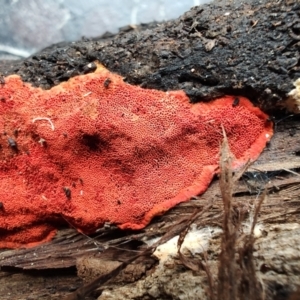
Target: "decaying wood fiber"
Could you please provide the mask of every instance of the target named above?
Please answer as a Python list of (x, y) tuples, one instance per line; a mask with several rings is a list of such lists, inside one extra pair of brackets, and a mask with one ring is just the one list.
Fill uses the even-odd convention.
[[(259, 159), (234, 185), (230, 221), (237, 234), (234, 249), (235, 264), (226, 267), (235, 269), (234, 278), (239, 282), (236, 299), (268, 299), (299, 299), (300, 265), (299, 252), (300, 242), (300, 218), (299, 144), (300, 132), (299, 117), (285, 115), (284, 101), (293, 87), (293, 82), (300, 77), (300, 5), (298, 0), (274, 1), (261, 0), (229, 1), (221, 0), (192, 9), (176, 20), (160, 23), (123, 28), (118, 34), (70, 43), (62, 43), (51, 46), (23, 61), (0, 61), (0, 71), (3, 75), (20, 74), (23, 80), (47, 89), (76, 75), (94, 71), (93, 61), (98, 60), (111, 71), (121, 74), (127, 82), (147, 88), (166, 90), (184, 89), (192, 101), (202, 101), (226, 94), (242, 95), (249, 98), (267, 112), (281, 115), (280, 119), (275, 119), (275, 136)], [(176, 254), (177, 246), (173, 257), (158, 261), (149, 255), (133, 264), (92, 293), (87, 299), (151, 299), (224, 299), (211, 294), (211, 287), (217, 288), (221, 252), (224, 239), (220, 229), (224, 227), (223, 195), (218, 184), (216, 180), (203, 196), (176, 207), (163, 216), (156, 218), (145, 230), (124, 232), (110, 226), (100, 229), (96, 235), (89, 237), (77, 233), (72, 229), (62, 229), (57, 237), (49, 244), (26, 250), (0, 252), (0, 299), (62, 299), (83, 285), (131, 258), (147, 247), (145, 242), (173, 231), (178, 235), (193, 213), (210, 207), (193, 222), (199, 230), (211, 229), (211, 235), (201, 253), (192, 254), (186, 250), (181, 257)], [(259, 210), (253, 235), (249, 235), (256, 207), (263, 194), (264, 198)], [(96, 258), (103, 268), (94, 270), (91, 265), (97, 265)], [(257, 288), (255, 296), (250, 286), (254, 281)], [(81, 278), (76, 276), (76, 265)]]

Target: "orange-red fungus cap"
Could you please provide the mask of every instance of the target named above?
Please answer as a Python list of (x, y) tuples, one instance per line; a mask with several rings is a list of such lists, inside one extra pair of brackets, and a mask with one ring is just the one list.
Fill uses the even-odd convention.
[(51, 239), (55, 232), (55, 226), (64, 219), (82, 232), (92, 233), (106, 222), (113, 223), (123, 229), (140, 229), (147, 225), (154, 216), (161, 214), (177, 204), (205, 191), (218, 170), (220, 144), (223, 138), (222, 125), (226, 132), (232, 152), (235, 156), (234, 167), (242, 165), (249, 160), (255, 160), (259, 155), (272, 135), (272, 124), (261, 110), (253, 106), (247, 99), (228, 96), (206, 103), (191, 104), (183, 91), (166, 92), (144, 89), (124, 83), (121, 77), (99, 66), (95, 73), (75, 77), (49, 90), (43, 90), (22, 82), (21, 78), (15, 75), (5, 78), (5, 83), (0, 86), (0, 247), (11, 247), (30, 246)]

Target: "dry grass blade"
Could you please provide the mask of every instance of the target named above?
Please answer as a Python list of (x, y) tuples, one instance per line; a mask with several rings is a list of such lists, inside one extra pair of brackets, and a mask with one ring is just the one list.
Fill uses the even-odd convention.
[(254, 214), (250, 232), (249, 234), (244, 236), (242, 240), (242, 244), (238, 250), (239, 258), (238, 262), (241, 270), (241, 275), (239, 291), (240, 299), (253, 299), (261, 300), (265, 298), (263, 293), (262, 286), (259, 281), (256, 274), (256, 270), (253, 256), (255, 239), (254, 233), (255, 225), (257, 224), (258, 216), (261, 206), (266, 196), (266, 189), (260, 196), (259, 200), (257, 204), (254, 209)]
[[(217, 299), (228, 300), (242, 299), (257, 300), (264, 299), (261, 287), (257, 278), (253, 255), (255, 238), (254, 235), (254, 229), (258, 219), (258, 215), (264, 199), (266, 195), (266, 191), (262, 193), (254, 211), (253, 221), (251, 225), (250, 233), (239, 238), (239, 233), (241, 229), (242, 218), (234, 223), (233, 218), (233, 190), (234, 184), (240, 177), (246, 169), (246, 168), (234, 176), (231, 168), (232, 160), (225, 131), (224, 134), (224, 138), (221, 149), (220, 173), (220, 187), (224, 209), (223, 228), (223, 233), (221, 243), (221, 252), (219, 258), (218, 285), (217, 294)], [(239, 258), (237, 262), (237, 253)]]
[(232, 218), (232, 203), (233, 181), (233, 175), (231, 169), (231, 164), (232, 160), (230, 154), (227, 138), (225, 133), (223, 130), (224, 138), (221, 148), (220, 169), (221, 172), (220, 177), (220, 187), (223, 203), (224, 212), (223, 223), (223, 232), (221, 244), (221, 251), (219, 259), (218, 285), (217, 296), (218, 299), (228, 300), (237, 299), (237, 285), (235, 257), (235, 251), (237, 236), (237, 228), (233, 225)]

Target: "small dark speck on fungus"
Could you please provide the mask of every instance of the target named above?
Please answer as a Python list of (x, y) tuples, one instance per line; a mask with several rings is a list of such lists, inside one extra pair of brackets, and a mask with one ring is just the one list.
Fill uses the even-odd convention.
[(11, 148), (16, 151), (17, 149), (17, 144), (15, 140), (13, 138), (9, 137), (8, 138), (8, 143)]
[(63, 187), (63, 190), (68, 200), (69, 199), (71, 198), (71, 192), (70, 188), (66, 187)]
[(235, 98), (234, 99), (232, 103), (232, 107), (235, 107), (239, 105), (239, 98), (237, 97)]
[(107, 88), (108, 88), (111, 82), (111, 79), (110, 78), (106, 78), (104, 82), (104, 87)]

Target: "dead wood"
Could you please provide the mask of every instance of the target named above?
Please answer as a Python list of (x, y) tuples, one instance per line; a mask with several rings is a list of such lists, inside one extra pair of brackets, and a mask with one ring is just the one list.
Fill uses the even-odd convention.
[(300, 7), (297, 0), (262, 1), (254, 0), (238, 1), (217, 0), (212, 3), (193, 8), (178, 19), (158, 24), (154, 23), (130, 28), (114, 36), (98, 38), (71, 43), (60, 43), (47, 48), (25, 60), (17, 62), (0, 62), (0, 73), (21, 75), (23, 80), (44, 88), (49, 88), (76, 75), (95, 71), (92, 62), (98, 60), (110, 70), (122, 75), (130, 83), (148, 88), (167, 90), (183, 89), (193, 101), (205, 100), (226, 94), (235, 94), (248, 97), (265, 109), (274, 110), (274, 106), (279, 106), (293, 87), (291, 83), (300, 77), (299, 62), (299, 21)]
[[(222, 196), (219, 190), (218, 182), (216, 180), (204, 195), (189, 202), (179, 205), (163, 216), (154, 220), (146, 229), (136, 232), (123, 232), (115, 228), (103, 228), (95, 235), (90, 237), (79, 234), (72, 229), (61, 230), (59, 235), (50, 243), (35, 248), (20, 250), (5, 251), (0, 254), (0, 264), (3, 270), (12, 270), (7, 268), (15, 267), (30, 270), (43, 269), (47, 270), (57, 268), (58, 275), (62, 268), (75, 266), (77, 257), (97, 257), (103, 261), (124, 261), (129, 256), (134, 254), (133, 250), (138, 250), (144, 244), (138, 241), (164, 235), (167, 231), (178, 235), (179, 231), (174, 232), (176, 223), (183, 224), (181, 230), (185, 229), (189, 220), (196, 209), (204, 213), (195, 221), (198, 226), (221, 226), (223, 218)], [(247, 171), (241, 179), (237, 182), (233, 192), (234, 200), (233, 205), (234, 219), (242, 221), (248, 218), (252, 205), (256, 203), (258, 194), (263, 192), (265, 187), (267, 191), (267, 199), (262, 203), (259, 215), (259, 222), (265, 224), (267, 232), (273, 226), (280, 226), (280, 224), (291, 224), (298, 223), (300, 211), (300, 192), (300, 177), (290, 172), (285, 166), (284, 170), (280, 167), (286, 160), (295, 166), (293, 173), (297, 171), (299, 161), (297, 156), (298, 142), (300, 135), (300, 126), (298, 121), (293, 118), (287, 123), (279, 123), (276, 133), (271, 143), (256, 163), (251, 168), (252, 172)], [(6, 277), (1, 277), (2, 282), (10, 281), (15, 271), (11, 273), (4, 273)], [(212, 258), (208, 255), (207, 260), (213, 274), (217, 274), (212, 263)], [(32, 276), (25, 273), (23, 280), (24, 284), (32, 280)], [(209, 203), (213, 200), (209, 210), (203, 211), (205, 203)], [(274, 157), (276, 162), (270, 168), (269, 157)], [(296, 135), (290, 136), (289, 131), (293, 127)], [(293, 291), (288, 284), (282, 288)], [(276, 270), (276, 266), (264, 266), (268, 268)], [(279, 279), (275, 275), (270, 284)], [(281, 145), (290, 145), (288, 151)], [(276, 255), (276, 249), (274, 249), (270, 256)], [(45, 299), (52, 299), (49, 294)], [(67, 291), (61, 291), (62, 296)], [(78, 280), (75, 286), (79, 286)], [(71, 285), (66, 282), (66, 286)], [(263, 265), (263, 262), (257, 263)]]
[[(222, 195), (224, 216), (223, 219), (223, 231), (221, 243), (221, 250), (219, 258), (218, 280), (217, 289), (217, 299), (222, 299), (226, 300), (235, 299), (255, 299), (260, 300), (264, 299), (261, 287), (258, 280), (255, 268), (253, 253), (255, 240), (254, 233), (254, 229), (257, 223), (259, 213), (266, 194), (265, 190), (261, 195), (259, 200), (254, 210), (254, 215), (249, 234), (240, 235), (242, 224), (242, 220), (245, 216), (241, 216), (236, 220), (234, 220), (234, 201), (233, 197), (234, 185), (246, 169), (241, 173), (234, 175), (231, 169), (232, 159), (227, 139), (224, 132), (224, 140), (221, 148), (220, 163), (220, 190)], [(238, 258), (236, 261), (236, 254), (238, 254)]]
[[(300, 152), (299, 145), (300, 133), (299, 116), (284, 117), (280, 114), (287, 94), (293, 87), (292, 82), (300, 77), (299, 64), (299, 43), (300, 6), (297, 0), (275, 1), (238, 0), (230, 1), (223, 0), (192, 9), (176, 20), (157, 24), (143, 25), (129, 31), (121, 31), (118, 35), (73, 43), (62, 43), (48, 48), (23, 61), (16, 62), (0, 61), (0, 72), (5, 75), (18, 74), (26, 81), (43, 88), (49, 88), (76, 75), (94, 71), (92, 61), (99, 60), (110, 70), (123, 75), (127, 82), (145, 87), (165, 90), (184, 89), (193, 101), (205, 100), (225, 94), (245, 95), (262, 108), (276, 115), (274, 138), (256, 163), (252, 165), (233, 187), (224, 187), (220, 190), (216, 180), (203, 196), (179, 205), (164, 215), (154, 220), (146, 229), (134, 232), (120, 230), (110, 226), (102, 228), (93, 236), (82, 235), (69, 228), (62, 229), (52, 242), (35, 248), (0, 252), (0, 293), (2, 299), (61, 299), (85, 283), (74, 274), (77, 258), (88, 257), (97, 258), (103, 261), (116, 261), (120, 263), (113, 273), (107, 273), (87, 286), (83, 286), (82, 293), (87, 294), (126, 266), (134, 257), (151, 254), (155, 247), (145, 250), (145, 241), (157, 237), (171, 237), (183, 232), (180, 238), (179, 249), (191, 220), (200, 228), (209, 226), (226, 228), (223, 243), (220, 237), (213, 242), (209, 250), (197, 257), (189, 257), (179, 250), (179, 259), (172, 264), (173, 272), (188, 287), (181, 274), (190, 280), (211, 290), (215, 287), (218, 270), (218, 258), (225, 242), (229, 240), (238, 252), (225, 251), (223, 263), (227, 262), (224, 272), (219, 274), (223, 287), (219, 286), (219, 295), (226, 285), (234, 288), (227, 297), (247, 292), (250, 300), (255, 290), (260, 292), (259, 297), (269, 299), (287, 299), (291, 294), (295, 298), (300, 271), (300, 258), (296, 251), (300, 233), (299, 217), (300, 213)], [(147, 279), (153, 286), (160, 286), (156, 294), (148, 289), (139, 299), (147, 299), (147, 295), (157, 295), (161, 298), (175, 296), (159, 280), (150, 276), (160, 269), (155, 261), (144, 259), (145, 271), (141, 272), (135, 283), (147, 285)], [(115, 294), (106, 299), (118, 299), (117, 294), (124, 298), (127, 292), (122, 280), (118, 282), (111, 280), (89, 299), (93, 299), (106, 289), (116, 289)], [(248, 235), (236, 235), (242, 224), (254, 216)], [(243, 285), (243, 289), (233, 285), (234, 279), (229, 274), (239, 274), (241, 282), (253, 282), (252, 286)], [(261, 236), (253, 239), (254, 223), (262, 225)], [(230, 263), (237, 253), (240, 258), (234, 268)], [(226, 210), (223, 205), (224, 198), (233, 200), (225, 204), (231, 206)], [(198, 273), (198, 277), (190, 277), (189, 268)], [(229, 208), (230, 213), (227, 217), (226, 227), (223, 222)], [(167, 281), (173, 282), (174, 278), (168, 273)], [(134, 292), (134, 285), (129, 284), (128, 289)], [(256, 200), (265, 198), (263, 202)]]

